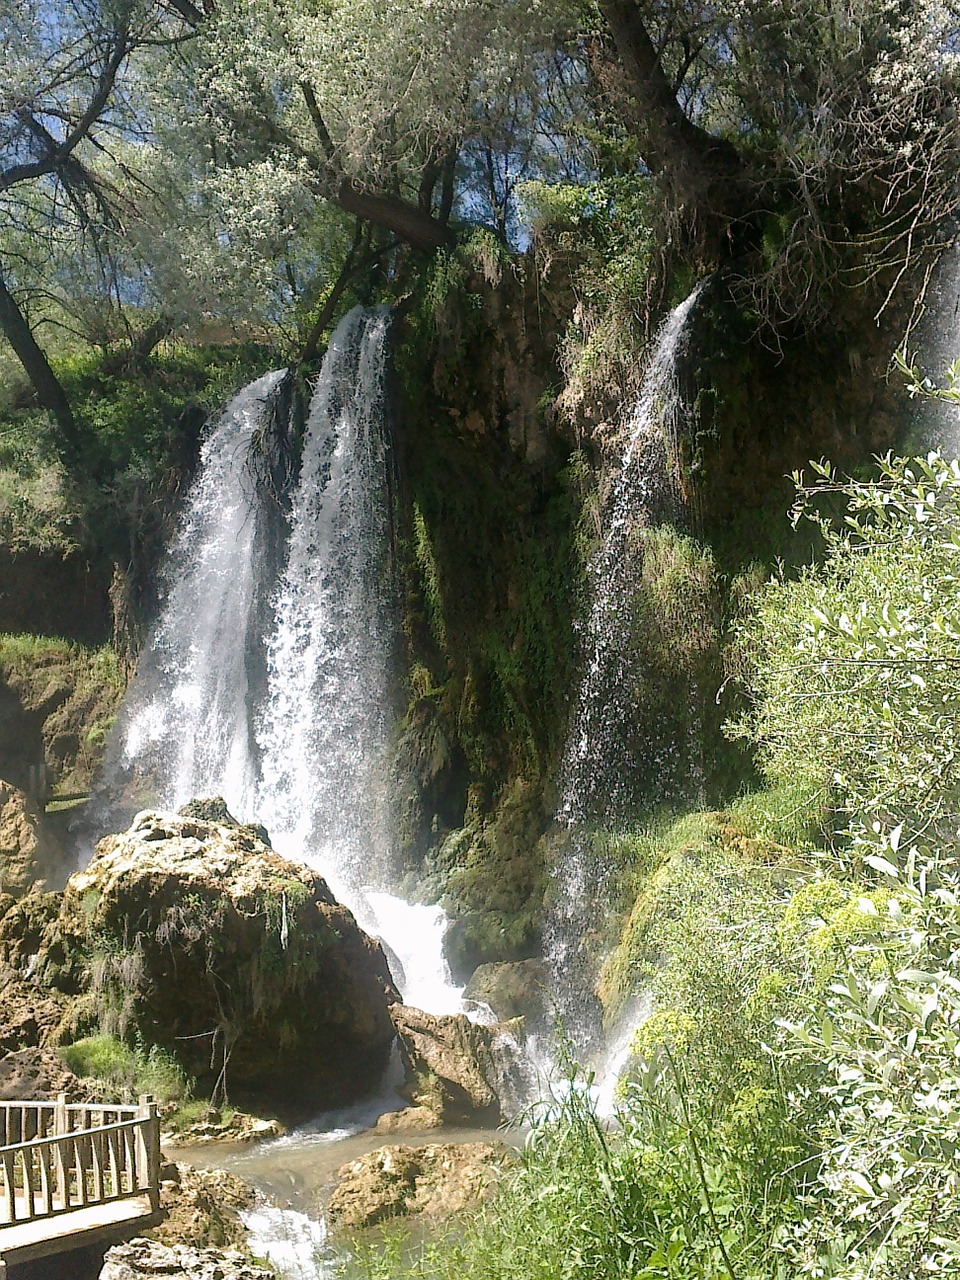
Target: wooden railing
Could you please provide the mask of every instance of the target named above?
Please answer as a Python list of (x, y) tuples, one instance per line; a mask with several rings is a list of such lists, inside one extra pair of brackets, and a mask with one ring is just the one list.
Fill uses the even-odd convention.
[(105, 1106), (67, 1103), (62, 1094), (56, 1102), (0, 1102), (0, 1226), (51, 1217), (81, 1208), (132, 1197), (147, 1196), (154, 1213), (159, 1207), (159, 1123), (155, 1102), (145, 1095), (136, 1106)]

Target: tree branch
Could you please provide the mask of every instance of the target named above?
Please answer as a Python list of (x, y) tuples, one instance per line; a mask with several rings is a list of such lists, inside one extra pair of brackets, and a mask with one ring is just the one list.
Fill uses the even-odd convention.
[(610, 30), (630, 91), (640, 108), (639, 128), (642, 132), (641, 151), (651, 171), (673, 170), (692, 180), (694, 175), (736, 177), (744, 168), (738, 152), (732, 144), (709, 133), (689, 119), (678, 103), (675, 89), (669, 80), (645, 25), (637, 0), (599, 0), (599, 6)]
[[(0, 174), (0, 193), (21, 182), (37, 178), (61, 169), (70, 159), (75, 149), (87, 136), (105, 108), (115, 83), (118, 72), (129, 51), (126, 31), (115, 32), (112, 42), (112, 51), (101, 71), (96, 88), (87, 106), (62, 143), (56, 143), (27, 109), (21, 111), (20, 117), (36, 138), (43, 132), (50, 141), (42, 140), (46, 153), (35, 162), (12, 166)], [(38, 128), (31, 128), (31, 120)]]

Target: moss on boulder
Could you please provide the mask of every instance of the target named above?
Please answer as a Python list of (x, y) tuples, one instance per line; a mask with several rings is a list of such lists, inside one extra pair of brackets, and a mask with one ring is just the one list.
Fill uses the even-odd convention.
[(329, 1216), (338, 1229), (356, 1230), (370, 1227), (392, 1218), (414, 1215), (437, 1222), (475, 1206), (490, 1194), (513, 1153), (501, 1143), (445, 1143), (411, 1147), (399, 1145), (382, 1147), (342, 1166), (338, 1171), (338, 1185), (328, 1205)]
[(43, 819), (41, 808), (26, 792), (0, 779), (0, 889), (18, 897), (35, 887), (43, 887), (62, 878), (65, 873), (65, 853), (60, 843)]
[(227, 1090), (254, 1105), (273, 1105), (290, 1112), (345, 1103), (375, 1086), (386, 1064), (394, 1033), (387, 1006), (397, 999), (381, 948), (359, 930), (350, 912), (335, 901), (324, 880), (308, 869), (279, 857), (248, 826), (147, 810), (137, 816), (127, 833), (102, 839), (88, 868), (72, 876), (63, 895), (59, 925), (89, 956), (92, 989), (97, 993), (102, 1027), (165, 1048), (203, 1088), (222, 1098)]

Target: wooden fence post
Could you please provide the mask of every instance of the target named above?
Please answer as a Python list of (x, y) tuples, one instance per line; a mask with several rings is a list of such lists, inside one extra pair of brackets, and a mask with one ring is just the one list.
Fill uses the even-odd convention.
[[(156, 1212), (160, 1209), (159, 1188), (160, 1153), (159, 1132), (159, 1122), (157, 1105), (152, 1095), (147, 1094), (139, 1096), (138, 1119), (145, 1121), (140, 1129), (140, 1140), (138, 1144), (138, 1179), (148, 1192), (152, 1210)], [(142, 1158), (143, 1164), (141, 1178), (139, 1165)]]

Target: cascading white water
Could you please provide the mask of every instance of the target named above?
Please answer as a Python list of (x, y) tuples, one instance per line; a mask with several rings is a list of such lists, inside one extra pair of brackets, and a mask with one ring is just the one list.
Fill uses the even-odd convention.
[[(584, 667), (561, 772), (561, 798), (557, 818), (563, 833), (554, 879), (556, 896), (545, 927), (545, 949), (560, 1013), (579, 1051), (597, 1046), (599, 1010), (593, 998), (584, 941), (601, 900), (606, 868), (598, 864), (590, 837), (589, 825), (615, 823), (624, 817), (638, 764), (630, 734), (637, 710), (623, 692), (629, 685), (630, 656), (625, 633), (630, 624), (630, 594), (637, 588), (633, 568), (637, 531), (678, 516), (679, 501), (675, 477), (678, 425), (683, 407), (677, 368), (691, 315), (705, 285), (701, 283), (667, 318), (658, 336), (630, 422), (620, 470), (607, 508), (605, 539), (588, 566), (589, 611), (582, 630)], [(657, 744), (651, 744), (650, 756), (655, 760)]]
[(262, 568), (258, 554), (258, 498), (249, 465), (251, 443), (285, 371), (269, 373), (243, 389), (226, 407), (202, 446), (197, 479), (190, 492), (177, 534), (160, 572), (161, 602), (159, 622), (141, 660), (125, 705), (101, 788), (106, 807), (116, 803), (116, 794), (128, 781), (139, 803), (175, 807), (198, 794), (222, 794), (235, 804), (251, 792), (256, 775), (251, 746), (247, 643)]
[(262, 763), (253, 807), (280, 848), (321, 869), (336, 895), (354, 907), (358, 890), (372, 872), (384, 870), (390, 833), (383, 765), (389, 721), (390, 653), (394, 612), (388, 598), (387, 441), (384, 426), (384, 375), (389, 312), (356, 309), (343, 320), (332, 338), (310, 410), (299, 484), (293, 499), (287, 561), (275, 603), (276, 627), (268, 645), (268, 695), (256, 733)]

